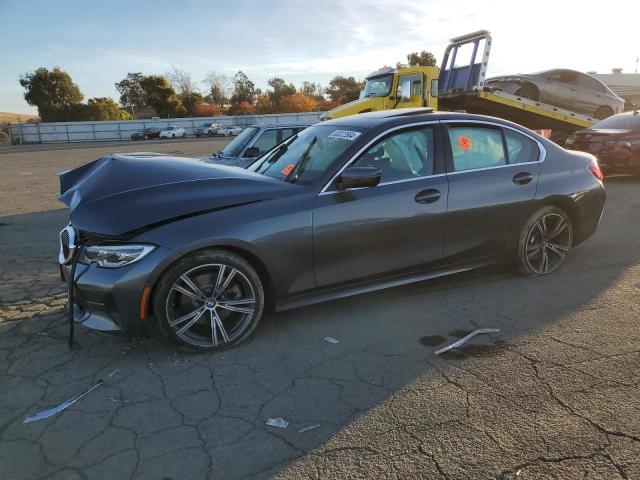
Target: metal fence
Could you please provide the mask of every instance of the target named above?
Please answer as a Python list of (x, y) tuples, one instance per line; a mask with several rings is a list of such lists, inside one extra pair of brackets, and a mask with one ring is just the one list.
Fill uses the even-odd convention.
[(179, 126), (184, 128), (187, 135), (192, 135), (195, 128), (207, 123), (216, 122), (226, 126), (236, 125), (243, 127), (257, 123), (283, 124), (288, 123), (311, 124), (318, 122), (322, 112), (277, 114), (183, 118), (117, 121), (73, 122), (29, 123), (10, 124), (10, 132), (13, 143), (61, 143), (107, 141), (130, 139), (132, 133), (152, 127), (161, 128), (169, 126)]

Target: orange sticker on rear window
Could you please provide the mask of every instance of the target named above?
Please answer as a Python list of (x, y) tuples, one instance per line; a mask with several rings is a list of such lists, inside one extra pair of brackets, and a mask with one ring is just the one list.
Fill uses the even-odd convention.
[(295, 167), (295, 163), (290, 163), (281, 170), (281, 174), (285, 175), (286, 176), (290, 174), (293, 170)]
[(459, 149), (464, 150), (471, 150), (472, 146), (472, 141), (470, 137), (462, 135), (461, 134), (458, 138), (458, 145)]

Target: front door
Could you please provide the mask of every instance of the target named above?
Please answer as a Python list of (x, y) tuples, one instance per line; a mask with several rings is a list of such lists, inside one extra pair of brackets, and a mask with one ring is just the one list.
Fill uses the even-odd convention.
[(442, 174), (442, 143), (436, 127), (430, 125), (393, 131), (374, 143), (350, 165), (357, 166), (374, 166), (382, 171), (381, 183), (377, 187), (346, 190), (339, 190), (333, 185), (318, 196), (313, 213), (314, 253), (316, 280), (319, 287), (423, 267), (442, 258), (444, 226), (448, 188), (446, 176)]
[(449, 140), (448, 175), (449, 191), (447, 221), (444, 244), (445, 256), (454, 259), (478, 258), (498, 253), (517, 244), (521, 228), (535, 209), (534, 201), (540, 169), (540, 150), (537, 142), (532, 138), (518, 131), (494, 125), (468, 123), (448, 124), (446, 136)]
[[(397, 103), (396, 108), (407, 108), (422, 107), (424, 102), (423, 88), (424, 89), (423, 75), (418, 73), (411, 74), (405, 74), (398, 77), (396, 96), (396, 101)], [(402, 100), (403, 88), (409, 88), (410, 95), (408, 100)]]

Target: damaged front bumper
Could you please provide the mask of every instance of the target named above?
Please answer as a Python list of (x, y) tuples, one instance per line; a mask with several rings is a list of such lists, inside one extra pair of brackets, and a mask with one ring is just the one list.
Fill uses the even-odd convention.
[[(135, 337), (149, 335), (153, 318), (146, 312), (151, 312), (150, 304), (142, 306), (142, 302), (149, 302), (148, 297), (144, 295), (145, 288), (151, 288), (166, 265), (170, 263), (175, 256), (175, 252), (158, 246), (155, 250), (142, 259), (130, 265), (116, 268), (105, 268), (92, 264), (77, 263), (75, 272), (74, 303), (73, 310), (75, 322), (91, 329), (112, 334), (124, 334)], [(71, 265), (61, 265), (61, 273), (64, 280), (68, 285), (71, 272)], [(145, 312), (144, 319), (141, 312)]]

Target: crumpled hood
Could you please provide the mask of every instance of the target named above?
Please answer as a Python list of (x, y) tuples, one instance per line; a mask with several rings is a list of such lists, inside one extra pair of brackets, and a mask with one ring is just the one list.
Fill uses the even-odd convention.
[(300, 187), (236, 167), (227, 167), (204, 162), (197, 159), (173, 157), (153, 153), (111, 154), (81, 167), (59, 174), (61, 191), (59, 200), (69, 206), (71, 223), (79, 229), (103, 236), (120, 236), (132, 231), (184, 217), (285, 195)]

